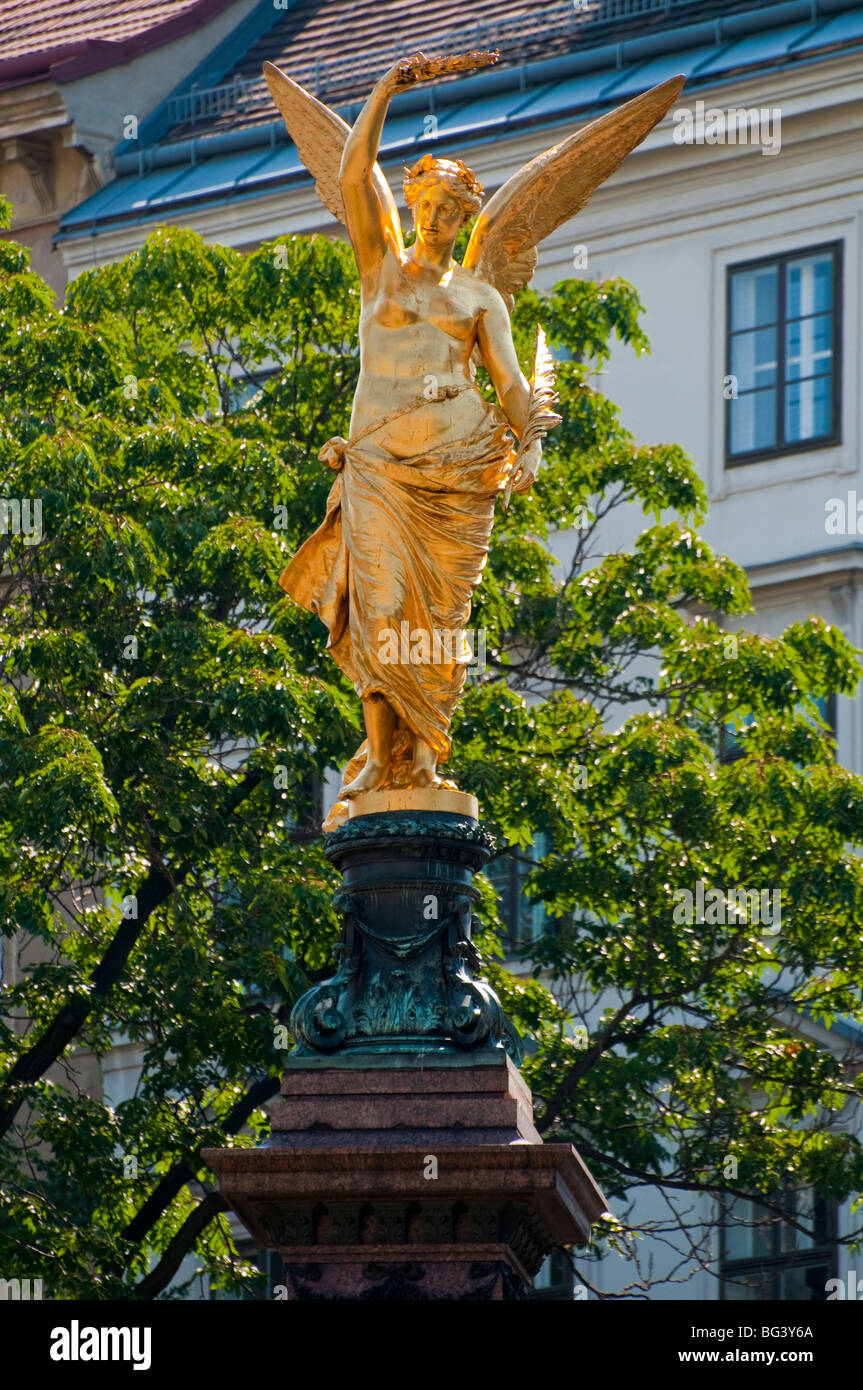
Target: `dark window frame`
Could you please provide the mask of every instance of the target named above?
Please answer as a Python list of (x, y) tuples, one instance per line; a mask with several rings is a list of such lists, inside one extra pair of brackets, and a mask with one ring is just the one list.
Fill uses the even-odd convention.
[[(762, 1291), (751, 1301), (758, 1302), (764, 1299), (781, 1300), (782, 1275), (791, 1270), (826, 1268), (826, 1280), (836, 1277), (838, 1266), (838, 1205), (834, 1200), (818, 1198), (824, 1205), (825, 1236), (823, 1241), (803, 1250), (782, 1251), (782, 1234), (788, 1223), (778, 1216), (771, 1225), (772, 1254), (730, 1259), (726, 1255), (726, 1235), (729, 1223), (727, 1212), (721, 1208), (719, 1224), (719, 1301), (737, 1302), (750, 1300), (735, 1300), (727, 1297), (726, 1285), (730, 1283), (740, 1284), (746, 1276), (764, 1276), (760, 1281)], [(827, 1295), (825, 1286), (823, 1297), (815, 1301), (826, 1301)]]
[[(736, 761), (745, 756), (744, 750), (728, 725), (722, 725), (719, 732), (719, 743), (716, 757), (719, 765), (727, 765)], [(838, 716), (837, 696), (835, 692), (825, 697), (824, 720), (828, 727), (828, 731), (825, 736), (832, 739), (834, 743), (838, 744), (837, 720)]]
[[(529, 1297), (538, 1301), (574, 1301), (575, 1281), (572, 1259), (563, 1247), (555, 1247), (546, 1258), (534, 1279)], [(547, 1280), (538, 1286), (536, 1282), (540, 1278)]]
[[(497, 895), (500, 914), (507, 931), (501, 940), (508, 957), (523, 955), (538, 939), (555, 931), (555, 922), (549, 916), (543, 905), (529, 902), (524, 891), (524, 880), (537, 861), (549, 852), (551, 846), (544, 831), (539, 831), (533, 847), (527, 850), (515, 845), (509, 846), (484, 869)], [(539, 908), (540, 921), (537, 928), (531, 930), (526, 919)]]
[[(734, 275), (767, 266), (776, 266), (779, 272), (777, 296), (777, 353), (776, 428), (778, 441), (775, 445), (731, 454), (731, 413), (735, 397), (726, 401), (724, 416), (724, 451), (726, 468), (734, 468), (769, 459), (835, 446), (842, 443), (842, 382), (843, 370), (842, 349), (843, 327), (842, 314), (844, 275), (844, 238), (736, 263), (726, 267), (725, 367), (726, 377), (731, 375), (732, 325), (732, 283)], [(833, 255), (832, 415), (830, 433), (799, 441), (783, 442), (786, 389), (791, 384), (785, 380), (786, 349), (785, 345), (786, 309), (786, 275), (788, 262), (828, 252)]]

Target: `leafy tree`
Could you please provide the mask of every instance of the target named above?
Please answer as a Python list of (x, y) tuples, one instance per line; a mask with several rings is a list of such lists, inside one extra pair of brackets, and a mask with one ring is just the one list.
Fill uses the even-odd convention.
[[(182, 231), (158, 232), (126, 260), (81, 275), (59, 310), (15, 243), (0, 240), (0, 490), (9, 503), (41, 504), (39, 544), (7, 503), (0, 596), (0, 912), (4, 941), (4, 1016), (0, 1031), (0, 1236), (5, 1276), (42, 1277), (50, 1297), (153, 1298), (165, 1289), (191, 1248), (217, 1287), (253, 1286), (256, 1272), (238, 1259), (201, 1148), (256, 1141), (266, 1125), (260, 1105), (277, 1091), (291, 1003), (308, 984), (329, 974), (337, 925), (318, 825), (320, 776), (359, 740), (359, 703), (324, 651), (321, 625), (279, 595), (277, 574), (320, 517), (331, 477), (316, 453), (330, 434), (345, 433), (357, 371), (357, 284), (349, 250), (324, 239), (282, 239), (245, 256)], [(490, 664), (459, 707), (451, 767), (501, 841), (529, 858), (537, 831), (549, 836), (530, 878), (555, 925), (532, 949), (533, 974), (513, 976), (501, 965), (500, 920), (490, 883), (483, 890), (491, 974), (532, 1049), (526, 1066), (547, 1134), (576, 1141), (620, 1213), (633, 1191), (744, 1193), (775, 1201), (789, 1178), (836, 1196), (859, 1191), (863, 1162), (846, 1114), (860, 1092), (853, 1069), (810, 1039), (795, 1020), (859, 1016), (863, 950), (859, 940), (861, 783), (837, 766), (813, 699), (854, 688), (859, 668), (843, 635), (814, 619), (771, 641), (741, 631), (735, 657), (717, 620), (749, 611), (745, 576), (697, 537), (705, 495), (692, 465), (676, 446), (638, 448), (590, 380), (613, 338), (646, 348), (631, 286), (566, 281), (550, 296), (522, 295), (515, 324), (525, 364), (537, 315), (561, 351), (563, 416), (536, 491), (500, 516), (472, 622), (486, 630)], [(674, 890), (706, 885), (782, 888), (782, 931), (674, 922)], [(86, 1082), (86, 1064), (124, 1040), (139, 1047), (143, 1066), (134, 1096), (113, 1103)], [(631, 553), (595, 554), (604, 517), (627, 505), (652, 515)], [(597, 1251), (635, 1235), (621, 1218), (597, 1234)], [(727, 728), (738, 730), (740, 758), (722, 762), (716, 754)], [(557, 567), (549, 543), (572, 528), (566, 568)]]

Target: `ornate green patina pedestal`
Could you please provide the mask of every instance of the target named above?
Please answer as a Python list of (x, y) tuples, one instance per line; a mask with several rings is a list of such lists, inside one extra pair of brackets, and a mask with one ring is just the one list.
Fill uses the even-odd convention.
[(478, 896), (472, 877), (487, 861), (494, 847), (490, 835), (474, 820), (451, 813), (418, 811), (364, 815), (350, 820), (327, 838), (326, 856), (341, 870), (345, 886), (334, 899), (345, 920), (335, 978), (307, 993), (294, 1009), (291, 1024), (298, 1041), (297, 1056), (318, 1052), (403, 1054), (429, 1049), (449, 1053), (502, 1048), (519, 1063), (521, 1043), (491, 989), (473, 976), (480, 963), (471, 941), (472, 912)]
[(310, 990), (295, 1006), (291, 1023), (297, 1041), (282, 1080), (281, 1100), (272, 1107), (272, 1137), (262, 1149), (207, 1150), (204, 1158), (219, 1176), (222, 1195), (261, 1244), (281, 1252), (288, 1299), (523, 1299), (544, 1255), (556, 1246), (583, 1243), (607, 1204), (570, 1144), (543, 1144), (533, 1124), (530, 1093), (516, 1069), (522, 1046), (493, 991), (478, 977), (479, 961), (471, 940), (472, 910), (478, 895), (472, 881), (494, 846), (474, 816), (445, 811), (400, 809), (356, 815), (327, 838), (326, 853), (344, 877), (335, 902), (344, 917), (337, 972), (331, 980)]

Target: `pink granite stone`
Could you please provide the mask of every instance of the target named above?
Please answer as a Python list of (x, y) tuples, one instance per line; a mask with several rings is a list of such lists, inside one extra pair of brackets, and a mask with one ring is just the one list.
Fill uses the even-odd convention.
[(224, 1198), (261, 1245), (280, 1251), (285, 1269), (283, 1298), (294, 1299), (507, 1299), (522, 1296), (545, 1254), (555, 1247), (584, 1243), (607, 1203), (572, 1145), (543, 1142), (533, 1124), (530, 1091), (507, 1057), (476, 1064), (400, 1065), (298, 1065), (289, 1067), (282, 1080), (282, 1099), (272, 1104), (272, 1136), (266, 1147), (205, 1150), (202, 1156), (217, 1175)]

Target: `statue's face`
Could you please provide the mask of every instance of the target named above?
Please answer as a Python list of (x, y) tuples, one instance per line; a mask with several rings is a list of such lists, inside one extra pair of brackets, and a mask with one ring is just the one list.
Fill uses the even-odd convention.
[(464, 212), (449, 188), (443, 182), (424, 185), (413, 206), (414, 223), (418, 240), (432, 248), (439, 249), (447, 245), (452, 246), (464, 219)]

